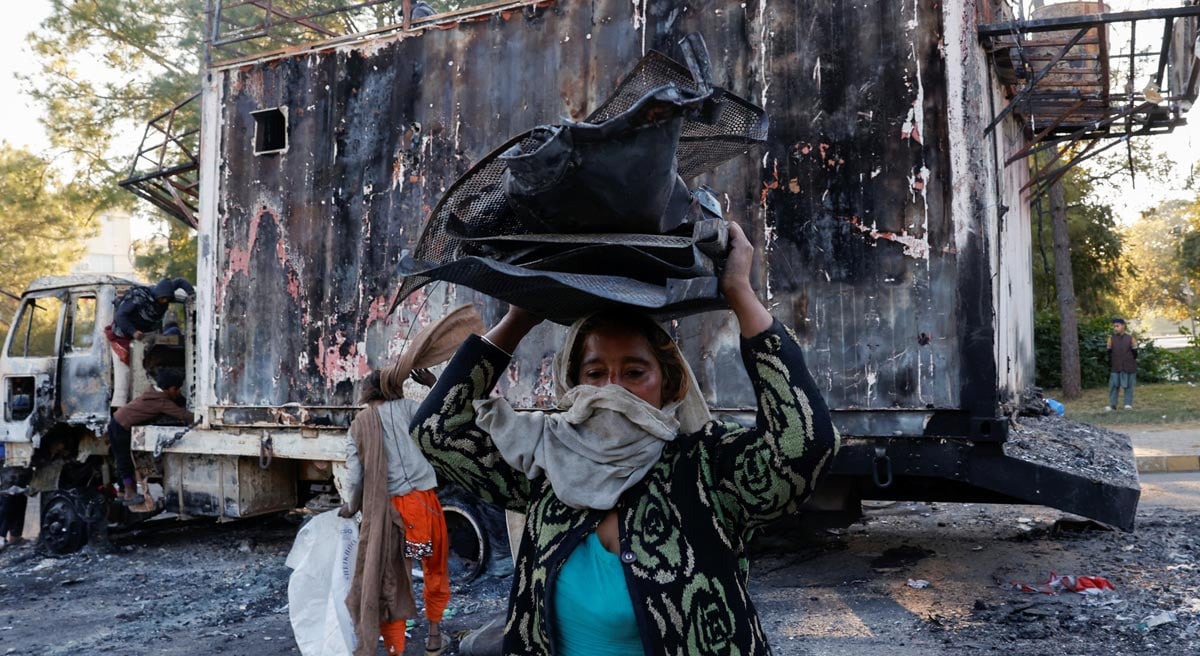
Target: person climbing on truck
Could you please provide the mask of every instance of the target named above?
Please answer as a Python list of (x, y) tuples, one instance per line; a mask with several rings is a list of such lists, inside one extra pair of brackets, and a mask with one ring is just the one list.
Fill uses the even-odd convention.
[(387, 655), (403, 653), (406, 642), (406, 619), (416, 616), (410, 574), (413, 558), (421, 560), (424, 585), (425, 613), (429, 626), (425, 644), (426, 656), (439, 656), (450, 646), (450, 640), (440, 632), (440, 623), (450, 598), (449, 540), (443, 511), (436, 493), (438, 477), (410, 435), (409, 426), (419, 402), (404, 398), (403, 384), (408, 378), (431, 388), (438, 379), (427, 369), (446, 360), (467, 336), (483, 332), (483, 324), (471, 306), (462, 306), (418, 333), (394, 365), (371, 373), (362, 383), (360, 402), (368, 406), (358, 413), (347, 434), (345, 501), (338, 514), (350, 518), (361, 510), (362, 520), (355, 572), (346, 603), (354, 622), (357, 639), (356, 656), (374, 656), (378, 637), (382, 635)]
[(105, 327), (105, 334), (114, 355), (113, 368), (113, 395), (111, 404), (115, 407), (123, 404), (127, 398), (128, 388), (130, 343), (132, 339), (141, 339), (145, 333), (161, 331), (164, 316), (172, 300), (182, 301), (195, 293), (193, 286), (185, 278), (165, 279), (153, 286), (137, 286), (129, 288), (116, 302), (113, 323)]
[(194, 415), (186, 409), (182, 388), (185, 380), (182, 374), (175, 370), (165, 369), (155, 373), (156, 386), (115, 411), (107, 427), (111, 452), (116, 464), (116, 473), (122, 487), (121, 503), (127, 505), (139, 505), (145, 502), (145, 496), (137, 491), (131, 451), (131, 431), (134, 426), (158, 423), (164, 416), (191, 425), (195, 420)]
[(503, 650), (504, 654), (767, 654), (771, 651), (747, 590), (746, 543), (752, 530), (793, 511), (809, 495), (830, 466), (839, 441), (828, 408), (808, 370), (797, 339), (760, 303), (749, 281), (753, 247), (734, 222), (729, 223), (731, 248), (720, 287), (740, 326), (742, 359), (757, 396), (757, 423), (749, 428), (713, 419), (691, 369), (670, 336), (650, 318), (627, 308), (582, 318), (572, 326), (552, 365), (559, 413), (517, 412), (502, 398), (489, 398), (491, 390), (506, 373), (514, 350), (540, 320), (515, 306), (483, 337), (468, 337), (416, 414), (410, 429), (438, 474), (489, 501), (528, 514), (509, 603)]

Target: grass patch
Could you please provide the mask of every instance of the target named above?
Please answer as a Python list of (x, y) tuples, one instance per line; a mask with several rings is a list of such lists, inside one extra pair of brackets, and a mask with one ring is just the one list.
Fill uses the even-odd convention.
[[(1066, 406), (1066, 418), (1102, 426), (1153, 425), (1186, 423), (1200, 421), (1200, 387), (1183, 383), (1138, 384), (1134, 389), (1134, 410), (1124, 410), (1122, 405), (1110, 412), (1105, 412), (1104, 408), (1108, 403), (1108, 391), (1106, 387), (1083, 390), (1081, 398), (1071, 401), (1064, 400), (1059, 389), (1045, 390), (1044, 396), (1060, 401)], [(1123, 392), (1118, 403), (1123, 404)]]

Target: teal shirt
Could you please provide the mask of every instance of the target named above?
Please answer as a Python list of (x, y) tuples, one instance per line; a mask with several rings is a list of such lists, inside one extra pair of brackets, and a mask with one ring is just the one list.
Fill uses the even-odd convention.
[(555, 652), (564, 656), (642, 656), (644, 651), (622, 565), (617, 555), (606, 550), (595, 533), (591, 533), (571, 554), (561, 568), (555, 581), (553, 605)]

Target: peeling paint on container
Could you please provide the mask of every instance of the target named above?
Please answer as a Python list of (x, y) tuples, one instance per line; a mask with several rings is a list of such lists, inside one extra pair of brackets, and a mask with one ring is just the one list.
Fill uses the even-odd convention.
[[(384, 310), (398, 283), (394, 269), (443, 191), (472, 164), (515, 133), (564, 117), (584, 117), (648, 48), (669, 51), (686, 32), (701, 31), (713, 56), (715, 82), (762, 103), (773, 121), (770, 142), (758, 153), (732, 161), (699, 180), (721, 192), (726, 211), (761, 245), (755, 279), (775, 314), (798, 331), (821, 389), (836, 412), (929, 411), (991, 416), (1032, 363), (1018, 358), (1017, 372), (1000, 385), (997, 358), (1025, 348), (1029, 310), (1019, 294), (1001, 299), (991, 283), (1004, 239), (1027, 240), (1027, 210), (1000, 226), (996, 206), (1018, 207), (1012, 172), (973, 179), (964, 171), (987, 158), (978, 136), (986, 122), (986, 60), (974, 38), (973, 9), (910, 1), (864, 0), (849, 8), (832, 0), (749, 2), (737, 6), (708, 1), (684, 6), (664, 0), (599, 0), (591, 3), (550, 3), (481, 17), (449, 29), (385, 35), (214, 71), (206, 94), (219, 96), (220, 137), (213, 140), (220, 191), (204, 208), (215, 242), (210, 268), (214, 272), (212, 350), (211, 399), (218, 404), (351, 406), (357, 377), (399, 355), (415, 332), (459, 302), (477, 302), (488, 324), (498, 319), (504, 307), (468, 290), (440, 284), (422, 289), (387, 317)], [(679, 321), (680, 346), (696, 367), (703, 394), (717, 408), (747, 408), (755, 397), (741, 370), (737, 331), (726, 312)], [(550, 405), (549, 362), (563, 334), (560, 327), (542, 325), (521, 345), (512, 377), (501, 381), (501, 392), (528, 405)], [(250, 112), (276, 106), (294, 107), (286, 156), (254, 156)]]

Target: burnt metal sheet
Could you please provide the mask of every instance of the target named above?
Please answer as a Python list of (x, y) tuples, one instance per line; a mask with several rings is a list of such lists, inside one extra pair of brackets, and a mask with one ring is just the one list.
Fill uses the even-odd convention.
[[(100, 283), (93, 287), (75, 287), (68, 299), (67, 321), (60, 347), (62, 351), (59, 367), (58, 386), (58, 420), (75, 425), (85, 425), (97, 434), (103, 430), (110, 416), (112, 352), (104, 333), (104, 328), (112, 322), (116, 289), (112, 284)], [(76, 316), (84, 307), (83, 303), (92, 305), (92, 316)], [(86, 336), (77, 333), (88, 332)]]
[(223, 519), (234, 519), (293, 509), (296, 503), (296, 463), (282, 460), (271, 463), (265, 469), (261, 467), (257, 458), (241, 456), (169, 453), (163, 459), (164, 508), (184, 516), (213, 516)]
[[(980, 181), (964, 187), (970, 214), (953, 216), (949, 150), (955, 141), (978, 141), (985, 121), (967, 123), (968, 134), (952, 134), (948, 122), (942, 10), (938, 4), (888, 0), (744, 3), (601, 0), (511, 11), (449, 29), (391, 35), (217, 70), (222, 129), (217, 217), (214, 401), (223, 406), (351, 405), (356, 380), (400, 352), (414, 324), (423, 325), (454, 304), (479, 299), (489, 322), (503, 310), (469, 290), (436, 286), (419, 291), (390, 316), (385, 311), (398, 282), (393, 272), (403, 249), (412, 248), (426, 214), (456, 177), (499, 143), (537, 124), (586, 117), (648, 47), (667, 51), (688, 31), (702, 32), (712, 53), (716, 83), (761, 103), (771, 116), (770, 144), (699, 179), (721, 192), (728, 216), (741, 220), (761, 251), (755, 281), (774, 314), (797, 329), (823, 393), (836, 411), (931, 410), (970, 416), (995, 416), (997, 381), (989, 234), (977, 227), (996, 200), (981, 198)], [(741, 370), (736, 326), (728, 312), (718, 312), (674, 322), (671, 327), (694, 365), (706, 398), (716, 408), (751, 407), (753, 392)], [(501, 388), (526, 406), (548, 404), (550, 359), (561, 338), (560, 328), (545, 326), (527, 339)], [(253, 111), (287, 107), (287, 151), (255, 156)]]

